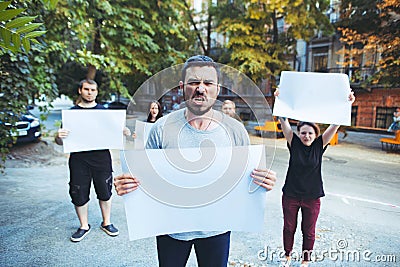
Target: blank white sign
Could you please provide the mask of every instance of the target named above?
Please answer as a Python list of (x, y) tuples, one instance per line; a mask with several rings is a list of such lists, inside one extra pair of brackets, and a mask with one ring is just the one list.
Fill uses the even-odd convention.
[(64, 153), (95, 150), (106, 149), (124, 149), (123, 138), (123, 130), (125, 125), (126, 111), (124, 110), (100, 110), (96, 109), (88, 110), (80, 110), (62, 110), (62, 122), (63, 128), (70, 131), (68, 137), (63, 140)]
[(295, 119), (295, 120), (329, 124), (344, 125), (351, 126), (351, 103), (348, 98), (351, 91), (348, 77), (346, 74), (330, 73), (296, 72), (283, 71), (281, 75), (281, 79), (279, 87), (279, 96), (275, 98), (275, 102), (273, 111), (273, 115)]
[[(163, 149), (156, 149), (121, 151), (121, 163), (123, 172), (136, 176), (141, 182), (140, 188), (124, 196), (124, 202), (130, 240), (133, 240), (160, 235), (193, 231), (234, 231), (261, 232), (264, 228), (264, 215), (267, 191), (253, 183), (250, 174), (255, 167), (265, 168), (264, 146), (260, 145), (228, 148), (217, 146), (213, 152), (214, 156), (204, 159), (212, 164), (197, 172), (190, 172), (174, 165), (168, 158), (176, 159), (178, 154), (183, 153), (186, 158), (196, 160), (199, 156), (197, 148), (172, 149), (168, 151)], [(214, 195), (215, 191), (224, 193)], [(203, 150), (206, 155), (210, 151)], [(232, 181), (234, 185), (227, 185)]]

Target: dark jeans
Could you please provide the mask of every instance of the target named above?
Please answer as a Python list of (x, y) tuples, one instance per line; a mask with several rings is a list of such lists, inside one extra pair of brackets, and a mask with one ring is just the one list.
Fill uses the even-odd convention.
[(229, 255), (230, 239), (230, 232), (206, 238), (200, 238), (188, 241), (177, 240), (167, 235), (157, 236), (156, 238), (158, 255), (159, 267), (184, 267), (186, 264), (190, 254), (192, 246), (194, 245), (197, 261), (199, 267), (226, 267)]
[(320, 210), (320, 199), (301, 199), (290, 197), (282, 195), (282, 203), (284, 218), (283, 239), (285, 254), (288, 257), (293, 249), (294, 237), (297, 226), (297, 222), (298, 212), (300, 208), (302, 213), (301, 229), (303, 237), (303, 243), (302, 248), (303, 260), (310, 261), (311, 252), (313, 248), (315, 240), (315, 235), (316, 223)]

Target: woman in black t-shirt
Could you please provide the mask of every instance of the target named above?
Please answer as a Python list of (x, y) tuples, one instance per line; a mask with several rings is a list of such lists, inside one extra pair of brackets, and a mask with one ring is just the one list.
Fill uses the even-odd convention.
[[(290, 255), (292, 251), (297, 223), (298, 210), (301, 210), (302, 214), (301, 230), (303, 235), (302, 254), (302, 260), (301, 267), (307, 267), (310, 260), (315, 240), (315, 231), (316, 223), (320, 210), (320, 197), (324, 196), (321, 168), (322, 162), (322, 157), (328, 145), (340, 126), (338, 125), (330, 125), (321, 136), (320, 129), (315, 123), (307, 122), (299, 122), (297, 126), (297, 134), (294, 133), (287, 119), (280, 117), (279, 119), (281, 123), (283, 133), (287, 141), (287, 145), (290, 153), (289, 165), (283, 190), (282, 204), (284, 219), (283, 236), (283, 240), (286, 259), (283, 266), (290, 266)], [(349, 96), (349, 101), (354, 102), (355, 98), (353, 92)], [(280, 95), (277, 89), (275, 96)]]

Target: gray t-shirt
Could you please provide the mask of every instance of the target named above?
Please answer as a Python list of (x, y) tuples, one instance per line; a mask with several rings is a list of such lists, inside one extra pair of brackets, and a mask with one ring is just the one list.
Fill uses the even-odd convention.
[[(246, 146), (250, 144), (250, 141), (247, 132), (242, 123), (218, 111), (214, 110), (214, 113), (217, 113), (222, 118), (218, 127), (205, 131), (193, 128), (187, 121), (185, 117), (185, 108), (171, 113), (159, 119), (154, 125), (151, 130), (147, 141), (146, 148), (150, 149), (186, 148), (214, 146), (224, 147), (241, 146)], [(172, 237), (179, 240), (190, 240), (198, 238), (205, 238), (225, 233), (214, 231), (211, 232), (199, 231), (194, 232), (176, 233), (169, 235)]]

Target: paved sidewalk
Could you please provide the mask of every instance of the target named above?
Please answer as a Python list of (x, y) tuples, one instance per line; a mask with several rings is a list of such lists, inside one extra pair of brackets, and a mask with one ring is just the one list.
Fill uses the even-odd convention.
[(339, 133), (339, 144), (343, 143), (344, 144), (350, 144), (358, 146), (361, 148), (365, 148), (376, 149), (381, 150), (381, 144), (379, 140), (382, 138), (394, 138), (393, 134), (388, 132), (388, 133), (383, 132), (381, 133), (372, 133), (357, 131), (347, 131), (348, 136), (344, 138), (344, 134), (343, 133)]
[[(93, 228), (86, 238), (78, 243), (73, 243), (68, 239), (78, 226), (78, 221), (68, 195), (68, 174), (67, 157), (61, 154), (48, 164), (28, 168), (20, 167), (6, 169), (6, 174), (0, 174), (0, 205), (2, 213), (0, 220), (0, 266), (83, 266), (87, 267), (96, 266), (157, 266), (156, 248), (154, 237), (132, 242), (128, 241), (128, 234), (122, 197), (113, 196), (112, 223), (121, 230), (119, 237), (109, 237), (100, 229), (101, 215), (93, 190), (89, 207), (89, 221)], [(266, 245), (282, 249), (281, 240), (282, 218), (280, 206), (281, 189), (287, 166), (288, 153), (284, 139), (264, 139), (253, 137), (252, 142), (272, 145), (268, 151), (275, 151), (272, 167), (279, 173), (280, 180), (274, 190), (268, 193), (268, 199), (264, 234), (233, 233), (230, 257), (232, 266), (278, 266), (277, 259), (263, 261), (257, 260), (257, 252)], [(330, 169), (330, 164), (340, 164), (340, 160), (362, 160), (368, 158), (394, 168), (400, 164), (400, 154), (382, 152), (379, 140), (384, 135), (354, 132), (349, 132), (348, 137), (344, 139), (340, 136), (338, 145), (330, 147), (325, 159), (329, 162), (325, 168)], [(338, 235), (355, 236), (356, 242), (369, 243), (372, 249), (391, 247), (398, 248), (400, 243), (398, 235), (399, 228), (383, 227), (380, 236), (376, 237), (371, 229), (367, 224), (357, 229), (352, 228), (354, 223), (362, 223), (349, 215), (348, 219), (334, 222), (338, 215), (331, 214), (326, 210), (321, 219), (320, 238), (317, 242), (319, 247), (325, 245)], [(343, 263), (325, 262), (310, 266), (375, 266), (362, 263)], [(115, 176), (121, 173), (118, 151), (112, 151)], [(397, 220), (397, 226), (400, 222), (398, 209), (392, 209), (389, 221)], [(400, 188), (393, 175), (388, 178), (395, 188)], [(187, 267), (196, 266), (193, 252)], [(400, 205), (394, 197), (388, 193), (388, 200)], [(353, 169), (355, 173), (363, 169), (362, 165)], [(381, 264), (376, 266), (397, 266), (394, 264)], [(327, 207), (331, 201), (332, 197), (327, 197)], [(352, 206), (343, 206), (343, 210)], [(380, 174), (370, 174), (375, 176)]]

